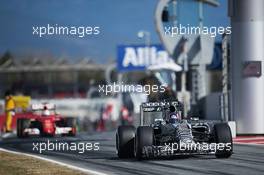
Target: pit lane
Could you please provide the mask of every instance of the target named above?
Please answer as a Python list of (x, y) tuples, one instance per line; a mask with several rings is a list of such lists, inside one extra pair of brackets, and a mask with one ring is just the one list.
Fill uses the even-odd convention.
[[(22, 152), (40, 156), (46, 158), (79, 167), (89, 169), (108, 174), (120, 174), (124, 175), (139, 174), (144, 175), (151, 174), (155, 175), (166, 174), (180, 174), (184, 175), (189, 174), (223, 174), (227, 175), (238, 174), (242, 175), (245, 174), (262, 174), (264, 170), (264, 145), (254, 145), (234, 144), (234, 153), (230, 159), (217, 159), (213, 156), (176, 157), (167, 159), (159, 159), (139, 161), (132, 159), (118, 159), (116, 155), (115, 146), (115, 132), (107, 132), (103, 133), (81, 133), (74, 137), (65, 137), (43, 138), (36, 137), (23, 139), (14, 138), (7, 138), (0, 141), (0, 147), (10, 150)], [(41, 154), (33, 150), (33, 142), (46, 142), (47, 140), (55, 142), (92, 142), (100, 142), (100, 151), (87, 151), (84, 153), (79, 153), (75, 151), (46, 151)]]

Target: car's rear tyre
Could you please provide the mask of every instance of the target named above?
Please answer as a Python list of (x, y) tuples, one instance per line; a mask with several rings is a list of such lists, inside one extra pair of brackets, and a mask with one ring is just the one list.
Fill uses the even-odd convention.
[(68, 134), (65, 135), (68, 136), (75, 136), (76, 134), (77, 123), (76, 118), (68, 117), (70, 118), (66, 118), (65, 121), (65, 127), (71, 127), (72, 128), (72, 132), (71, 130)]
[(139, 126), (137, 129), (135, 140), (135, 148), (134, 152), (135, 156), (138, 160), (141, 160), (143, 157), (143, 148), (146, 146), (152, 146), (153, 144), (154, 139), (153, 128), (149, 126)]
[(221, 150), (217, 149), (215, 155), (218, 158), (229, 158), (232, 154), (233, 148), (233, 144), (231, 131), (229, 125), (226, 123), (219, 123), (214, 125), (215, 137), (215, 142), (218, 144), (228, 144), (228, 146), (225, 146), (223, 150)]
[(30, 119), (17, 119), (17, 137), (19, 138), (23, 138), (28, 136), (29, 135), (23, 132), (24, 130), (25, 129), (30, 127)]
[(116, 133), (116, 144), (117, 154), (119, 158), (133, 158), (134, 156), (134, 147), (135, 131), (135, 127), (133, 126), (119, 126)]

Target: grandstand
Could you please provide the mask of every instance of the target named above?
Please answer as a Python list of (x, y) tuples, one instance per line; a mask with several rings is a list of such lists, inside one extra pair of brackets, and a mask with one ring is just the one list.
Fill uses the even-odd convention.
[(7, 53), (0, 58), (0, 96), (2, 96), (7, 89), (12, 89), (10, 90), (19, 95), (20, 93), (32, 96), (34, 98), (54, 98), (77, 97), (86, 97), (86, 94), (90, 87), (94, 82), (99, 83), (103, 83), (105, 78), (104, 77), (104, 70), (106, 70), (106, 65), (94, 63), (92, 60), (85, 58), (77, 61), (73, 61), (68, 59), (62, 58), (42, 58), (34, 57), (16, 58), (12, 57), (9, 53)]

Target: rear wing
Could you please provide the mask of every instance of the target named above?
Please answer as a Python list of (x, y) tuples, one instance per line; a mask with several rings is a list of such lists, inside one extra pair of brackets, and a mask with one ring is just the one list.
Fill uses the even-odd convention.
[(37, 111), (44, 110), (45, 107), (47, 110), (55, 110), (56, 108), (55, 104), (47, 103), (41, 103), (39, 104), (33, 104), (32, 103), (31, 108), (33, 111)]
[(143, 113), (146, 112), (157, 112), (162, 111), (162, 110), (170, 107), (171, 106), (175, 106), (178, 110), (182, 110), (182, 104), (178, 101), (172, 101), (166, 102), (167, 101), (163, 102), (146, 102), (141, 104), (140, 107), (140, 125), (143, 125), (144, 120), (143, 117)]
[(155, 109), (159, 110), (160, 107), (164, 107), (162, 108), (166, 107), (164, 108), (171, 106), (175, 106), (177, 108), (182, 106), (182, 104), (178, 101), (170, 101), (168, 102), (146, 102), (141, 104), (141, 108), (144, 109), (146, 109), (146, 113), (148, 110), (152, 111), (149, 109)]

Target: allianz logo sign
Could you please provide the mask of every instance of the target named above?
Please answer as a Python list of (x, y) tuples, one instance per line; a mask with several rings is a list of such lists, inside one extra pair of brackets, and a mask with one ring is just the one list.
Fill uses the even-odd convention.
[(173, 61), (169, 56), (168, 53), (164, 50), (157, 50), (157, 48), (155, 47), (126, 47), (124, 57), (122, 61), (122, 67), (134, 66), (135, 67), (139, 66), (143, 66), (147, 67), (151, 65), (162, 64), (170, 62), (174, 62)]

